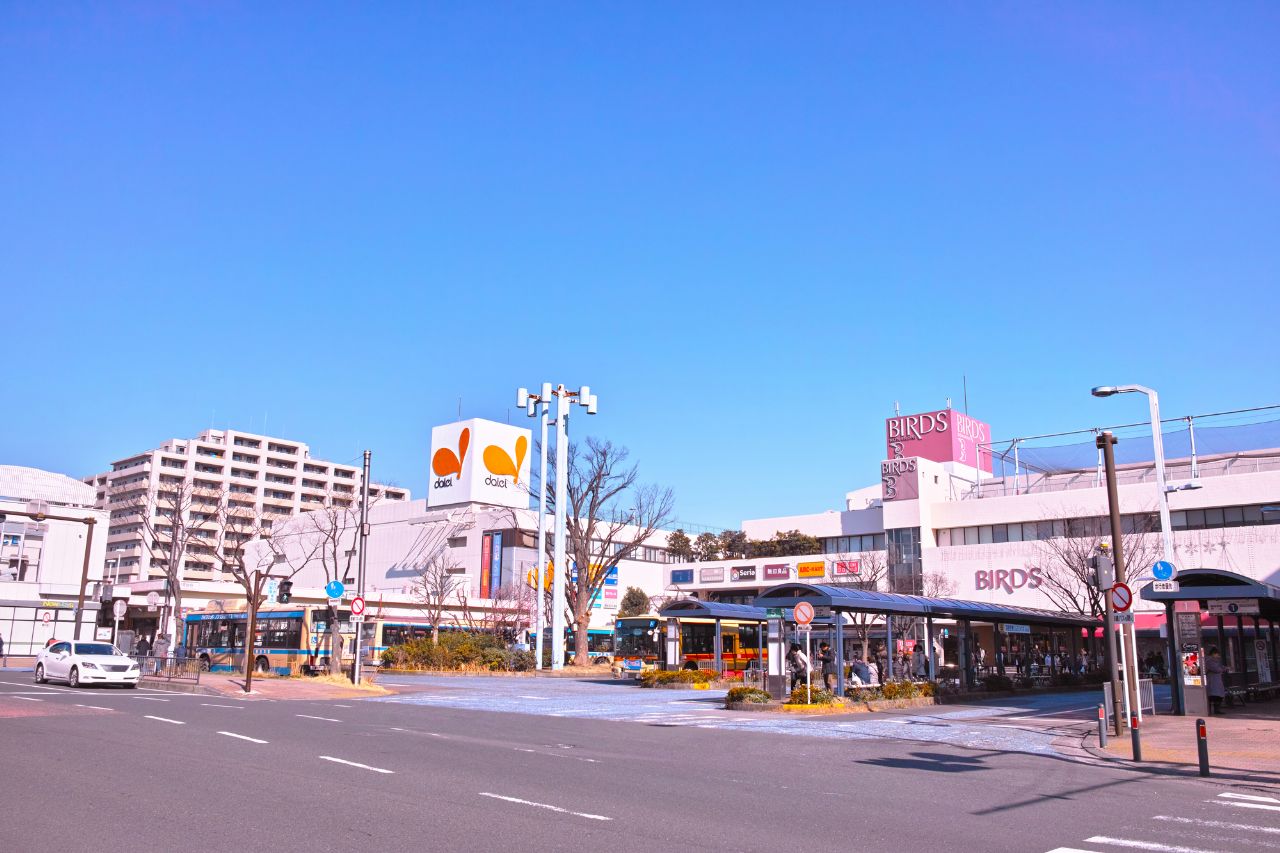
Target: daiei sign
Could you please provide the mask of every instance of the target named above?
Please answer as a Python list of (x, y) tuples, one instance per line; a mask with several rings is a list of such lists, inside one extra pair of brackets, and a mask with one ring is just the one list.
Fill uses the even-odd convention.
[(473, 502), (520, 508), (528, 508), (529, 496), (531, 430), (482, 419), (473, 419), (432, 428), (431, 465), (427, 504), (431, 507)]

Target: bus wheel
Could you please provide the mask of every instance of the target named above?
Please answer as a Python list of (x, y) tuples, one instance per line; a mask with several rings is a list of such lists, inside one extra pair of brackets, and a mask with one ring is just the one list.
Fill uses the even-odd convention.
[(261, 674), (266, 674), (269, 670), (269, 664), (268, 659), (264, 656), (258, 656), (255, 661), (255, 670)]

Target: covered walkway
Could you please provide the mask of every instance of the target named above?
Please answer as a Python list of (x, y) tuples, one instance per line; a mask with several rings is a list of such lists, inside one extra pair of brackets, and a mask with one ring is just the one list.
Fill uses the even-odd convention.
[[(1079, 655), (1083, 629), (1097, 628), (1098, 619), (1081, 615), (991, 603), (880, 592), (853, 587), (790, 582), (763, 591), (754, 601), (756, 609), (792, 608), (801, 601), (811, 603), (819, 615), (829, 617), (834, 631), (838, 695), (845, 692), (843, 614), (869, 613), (884, 617), (886, 637), (892, 638), (894, 619), (922, 619), (925, 627), (929, 680), (936, 680), (939, 671), (935, 620), (954, 623), (957, 632), (960, 685), (965, 688), (976, 683), (975, 659), (981, 656), (976, 650), (974, 626), (980, 623), (991, 624), (995, 636), (1004, 636), (1008, 644), (997, 649), (997, 657), (1008, 654), (1007, 649), (1016, 647), (1022, 634), (1028, 637), (1033, 626), (1049, 636), (1048, 649), (1067, 651), (1065, 643), (1069, 641), (1070, 660), (1075, 661)], [(885, 681), (894, 679), (895, 654), (890, 650)], [(1006, 661), (999, 659), (998, 665), (1002, 670)]]

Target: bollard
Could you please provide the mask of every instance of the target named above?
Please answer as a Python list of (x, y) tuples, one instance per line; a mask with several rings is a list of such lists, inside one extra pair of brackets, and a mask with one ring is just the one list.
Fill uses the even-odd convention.
[(1207, 740), (1207, 729), (1205, 720), (1201, 719), (1196, 719), (1197, 741), (1199, 764), (1199, 775), (1202, 777), (1209, 777), (1210, 773)]
[(1141, 744), (1139, 728), (1139, 721), (1136, 714), (1130, 714), (1130, 720), (1131, 736), (1133, 759), (1136, 762), (1142, 762)]
[(1107, 737), (1105, 719), (1105, 708), (1101, 703), (1098, 707), (1098, 739), (1100, 748), (1105, 748), (1107, 745)]

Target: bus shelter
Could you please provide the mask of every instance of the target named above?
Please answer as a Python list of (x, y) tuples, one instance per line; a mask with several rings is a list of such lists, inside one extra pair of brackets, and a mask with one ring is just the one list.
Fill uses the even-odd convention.
[[(886, 637), (892, 638), (894, 619), (918, 619), (924, 622), (929, 680), (938, 678), (937, 621), (956, 626), (959, 682), (963, 688), (975, 684), (979, 668), (975, 629), (980, 625), (991, 625), (993, 636), (1016, 637), (1036, 629), (1047, 638), (1046, 648), (1070, 653), (1072, 662), (1079, 656), (1083, 629), (1089, 629), (1090, 639), (1099, 621), (1091, 616), (992, 603), (881, 592), (854, 587), (790, 582), (764, 590), (753, 602), (758, 609), (791, 608), (802, 601), (809, 602), (819, 614), (832, 616), (838, 695), (845, 693), (844, 656), (844, 615), (873, 614), (884, 619)], [(883, 680), (893, 680), (895, 664), (893, 649), (889, 649)]]
[(764, 629), (767, 619), (765, 608), (749, 605), (725, 603), (692, 599), (679, 599), (660, 608), (659, 615), (666, 620), (666, 648), (664, 657), (666, 668), (671, 669), (680, 669), (680, 619), (710, 620), (714, 624), (712, 653), (715, 670), (719, 673), (724, 671), (724, 658), (725, 654), (724, 631), (726, 623), (734, 628), (745, 623), (754, 625), (757, 640), (758, 660), (763, 662), (765, 655)]
[(1185, 672), (1183, 666), (1184, 655), (1200, 655), (1202, 650), (1217, 646), (1228, 671), (1223, 680), (1229, 693), (1245, 698), (1278, 691), (1276, 674), (1280, 670), (1280, 587), (1228, 571), (1215, 569), (1186, 569), (1178, 572), (1176, 582), (1150, 582), (1140, 590), (1141, 599), (1164, 604), (1171, 679), (1174, 686), (1174, 714), (1207, 714), (1203, 696), (1204, 685), (1200, 672)]

